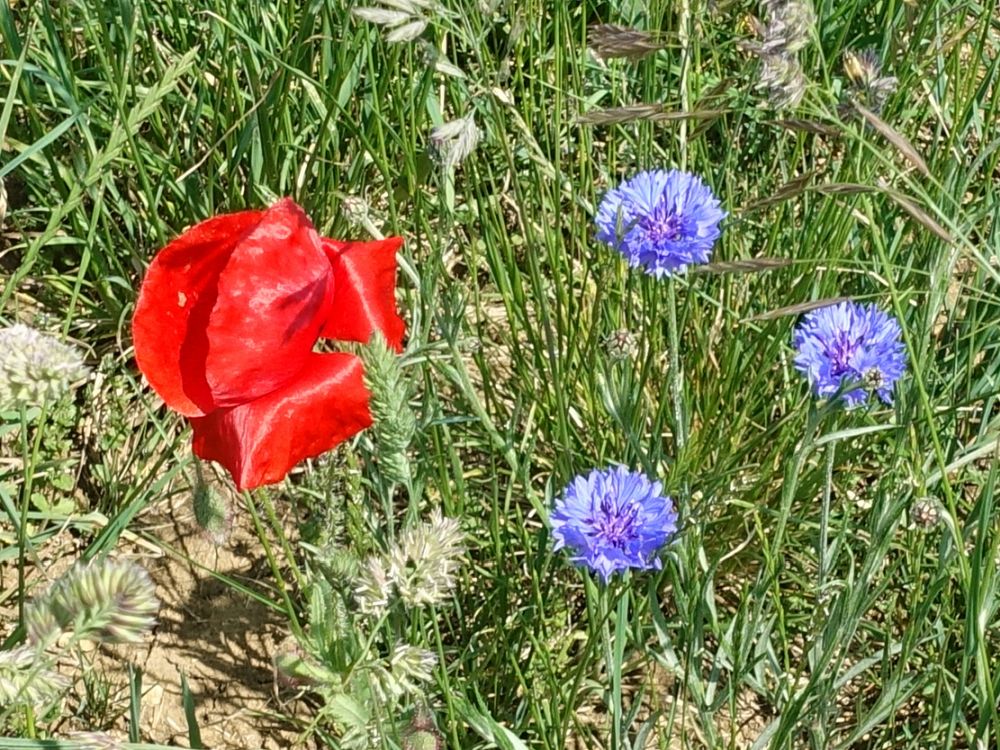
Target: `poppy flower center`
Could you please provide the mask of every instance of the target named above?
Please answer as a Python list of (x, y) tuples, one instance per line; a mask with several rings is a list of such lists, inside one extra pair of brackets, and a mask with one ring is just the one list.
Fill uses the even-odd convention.
[(600, 511), (590, 520), (590, 524), (603, 543), (621, 550), (630, 541), (637, 537), (636, 519), (640, 508), (632, 503), (620, 508), (611, 497), (603, 497), (600, 503)]

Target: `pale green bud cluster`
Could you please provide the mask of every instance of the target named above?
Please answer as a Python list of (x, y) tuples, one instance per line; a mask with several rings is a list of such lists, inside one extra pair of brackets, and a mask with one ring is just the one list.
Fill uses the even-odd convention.
[(394, 546), (385, 554), (370, 558), (363, 563), (355, 588), (355, 594), (362, 612), (378, 615), (388, 607), (393, 591), (405, 605), (413, 607), (438, 604), (447, 598), (455, 586), (457, 573), (464, 555), (463, 535), (456, 520), (443, 517), (439, 509), (435, 509), (428, 521), (406, 530), (399, 535)]
[(80, 565), (74, 568), (26, 607), (24, 617), (30, 641), (41, 646), (53, 642), (62, 632), (71, 631), (77, 638), (92, 637), (113, 642), (136, 642), (152, 629), (159, 604), (153, 583), (144, 569), (131, 562), (104, 560), (87, 565)]
[(388, 703), (409, 695), (421, 695), (422, 684), (430, 682), (432, 678), (432, 671), (437, 662), (437, 658), (433, 652), (405, 643), (397, 643), (387, 659), (381, 660), (369, 667), (375, 678), (372, 682), (374, 688), (383, 703)]
[(13, 649), (0, 651), (0, 706), (21, 705), (28, 705), (39, 708), (57, 698), (60, 693), (68, 687), (68, 680), (50, 668), (45, 660), (39, 658), (38, 650), (28, 645), (23, 645)]
[(70, 390), (73, 384), (85, 377), (87, 370), (77, 349), (22, 324), (17, 324), (0, 330), (0, 408), (22, 405), (39, 405), (54, 402)]

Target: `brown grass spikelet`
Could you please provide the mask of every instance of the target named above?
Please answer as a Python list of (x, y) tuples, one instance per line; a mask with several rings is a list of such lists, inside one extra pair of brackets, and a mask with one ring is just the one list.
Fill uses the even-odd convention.
[(588, 27), (587, 44), (601, 59), (625, 58), (631, 60), (638, 60), (667, 46), (651, 32), (613, 24), (595, 24)]

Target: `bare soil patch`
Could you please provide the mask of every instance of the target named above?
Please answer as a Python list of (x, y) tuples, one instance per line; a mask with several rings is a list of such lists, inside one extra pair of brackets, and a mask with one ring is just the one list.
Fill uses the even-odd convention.
[(218, 546), (196, 525), (189, 499), (176, 497), (162, 508), (144, 517), (138, 527), (158, 540), (168, 552), (147, 565), (161, 600), (160, 620), (138, 665), (143, 671), (144, 694), (141, 727), (144, 740), (171, 744), (188, 742), (181, 690), (181, 672), (185, 673), (196, 703), (196, 714), (203, 742), (207, 748), (285, 748), (295, 744), (297, 734), (276, 719), (290, 708), (281, 704), (275, 685), (273, 662), (276, 647), (287, 638), (287, 623), (270, 608), (219, 579), (220, 574), (257, 589), (257, 581), (271, 578), (264, 556), (246, 514), (237, 510), (228, 540)]

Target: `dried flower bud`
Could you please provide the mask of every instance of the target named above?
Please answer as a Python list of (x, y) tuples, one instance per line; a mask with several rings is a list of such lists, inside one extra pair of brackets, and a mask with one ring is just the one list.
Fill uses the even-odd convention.
[(628, 329), (619, 329), (610, 333), (603, 341), (603, 346), (608, 357), (613, 361), (619, 362), (630, 359), (636, 355), (637, 351), (637, 343), (636, 338)]
[(20, 323), (0, 330), (0, 352), (4, 352), (0, 360), (0, 407), (18, 404), (35, 405), (54, 402), (70, 390), (75, 382), (85, 377), (87, 370), (77, 349)]
[(54, 584), (40, 597), (29, 603), (24, 616), (30, 642), (42, 647), (58, 636), (60, 631), (72, 631), (76, 637), (94, 636), (103, 640), (133, 642), (140, 640), (155, 624), (154, 618), (159, 606), (155, 593), (155, 587), (145, 570), (131, 562), (104, 560), (86, 565), (78, 565)]
[(916, 500), (911, 507), (910, 514), (910, 518), (913, 525), (925, 530), (929, 530), (936, 526), (941, 520), (941, 510), (939, 504), (932, 498), (928, 497), (924, 497)]

